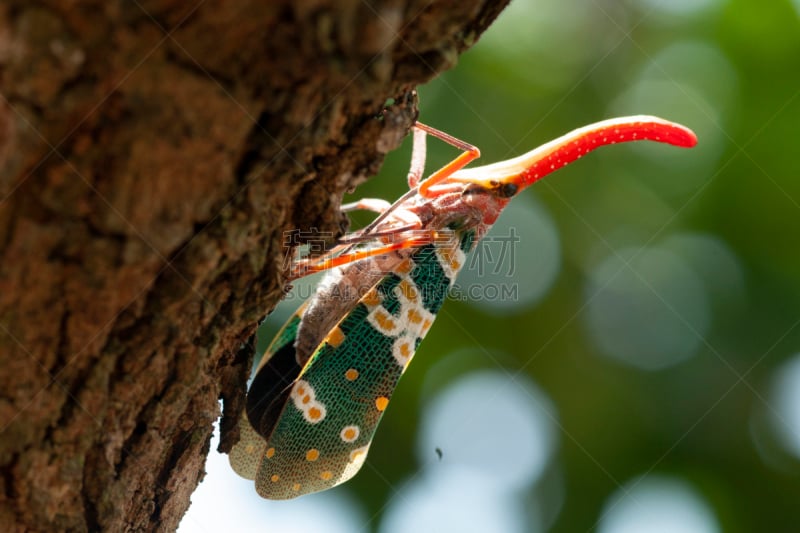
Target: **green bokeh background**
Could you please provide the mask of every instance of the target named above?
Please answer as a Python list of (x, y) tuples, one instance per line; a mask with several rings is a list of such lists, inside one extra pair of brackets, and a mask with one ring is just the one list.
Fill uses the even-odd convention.
[[(460, 301), (448, 301), (396, 392), (360, 475), (343, 487), (363, 503), (374, 527), (395, 489), (420, 468), (415, 457), (416, 428), (430, 398), (425, 391), (438, 359), (461, 348), (473, 350), (460, 367), (436, 374), (438, 389), (471, 370), (486, 368), (526, 374), (553, 401), (561, 428), (552, 468), (563, 476), (565, 495), (551, 531), (592, 531), (609, 496), (627, 481), (648, 472), (685, 478), (705, 499), (725, 532), (796, 531), (800, 514), (800, 461), (783, 449), (766, 421), (774, 411), (770, 388), (782, 364), (800, 351), (800, 3), (787, 0), (683, 1), (518, 0), (452, 70), (420, 89), (420, 120), (481, 147), (483, 163), (515, 156), (581, 125), (620, 114), (651, 113), (686, 124), (699, 134), (699, 146), (690, 152), (668, 147), (616, 146), (590, 155), (527, 191), (552, 218), (561, 244), (560, 271), (545, 296), (533, 305), (501, 313)], [(710, 321), (693, 356), (660, 370), (648, 371), (606, 356), (586, 328), (587, 277), (602, 260), (629, 246), (658, 246), (674, 234), (707, 234), (728, 247), (742, 276), (739, 286), (722, 286), (710, 304)], [(397, 198), (405, 192), (411, 139), (389, 156), (381, 174), (359, 188), (353, 197)], [(451, 147), (429, 140), (428, 171), (457, 155)], [(277, 327), (280, 318), (271, 317), (261, 340)], [(545, 485), (532, 490), (530, 498), (547, 498)]]

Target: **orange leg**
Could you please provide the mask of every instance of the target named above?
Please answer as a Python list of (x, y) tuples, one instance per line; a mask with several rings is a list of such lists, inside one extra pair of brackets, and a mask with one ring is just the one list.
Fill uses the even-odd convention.
[[(480, 157), (480, 152), (478, 148), (439, 130), (416, 121), (414, 128), (414, 132), (411, 163), (408, 179), (410, 190), (393, 204), (382, 211), (378, 217), (361, 231), (361, 235), (367, 235), (392, 213), (395, 208), (418, 192), (421, 196), (428, 197), (436, 196), (428, 191), (430, 187), (442, 181), (474, 160)], [(426, 155), (425, 140), (427, 133), (465, 152), (421, 182), (419, 181), (424, 171)], [(360, 206), (360, 201), (345, 207), (358, 206), (353, 208), (370, 208)], [(348, 252), (350, 248), (346, 248), (344, 253)]]
[[(433, 186), (445, 180), (455, 172), (461, 169), (472, 161), (480, 157), (480, 150), (476, 147), (470, 144), (460, 140), (446, 133), (421, 123), (417, 122), (414, 127), (443, 141), (465, 152), (432, 174), (425, 180), (418, 185), (418, 191), (421, 196), (426, 197), (436, 196), (428, 190)], [(412, 171), (414, 166), (414, 155), (412, 152)], [(415, 146), (417, 143), (417, 137), (415, 132)], [(411, 175), (409, 175), (409, 182), (411, 182)]]
[[(361, 231), (344, 237), (338, 245), (320, 257), (297, 260), (292, 267), (291, 280), (370, 257), (384, 254), (393, 251), (430, 243), (437, 232), (433, 230), (423, 230), (415, 231), (412, 237), (368, 250), (352, 251), (354, 244), (374, 239), (387, 238), (420, 228), (421, 223), (412, 212), (407, 217), (397, 216), (407, 224), (379, 231), (373, 230), (392, 213), (399, 215), (395, 208), (417, 193), (424, 197), (434, 197), (438, 192), (428, 190), (433, 186), (440, 183), (472, 161), (480, 157), (480, 152), (478, 148), (430, 126), (417, 122), (414, 127), (412, 158), (408, 179), (411, 190), (392, 205), (382, 200), (364, 199), (341, 207), (345, 212), (357, 209), (364, 209), (379, 213), (378, 217)], [(426, 137), (427, 133), (463, 151), (464, 152), (420, 183), (420, 179), (424, 171), (426, 155)]]
[(353, 251), (333, 257), (326, 256), (319, 258), (312, 258), (299, 260), (292, 266), (291, 280), (365, 259), (371, 257), (382, 255), (399, 250), (426, 245), (441, 239), (444, 232), (435, 230), (418, 230), (412, 232), (408, 238), (387, 243), (375, 248)]
[[(304, 261), (309, 263), (314, 262), (322, 262), (333, 256), (346, 253), (351, 249), (354, 244), (389, 235), (402, 231), (406, 231), (420, 226), (420, 221), (412, 214), (415, 220), (406, 225), (381, 232), (368, 232), (367, 230), (374, 225), (374, 222), (368, 227), (348, 235), (340, 239), (339, 243), (324, 254), (318, 257), (311, 259), (301, 259), (294, 264)], [(381, 215), (391, 209), (392, 205), (387, 200), (372, 198), (364, 198), (354, 202), (342, 205), (340, 209), (344, 212), (348, 212), (356, 210), (366, 210), (375, 212)]]
[(417, 222), (404, 225), (391, 227), (385, 230), (375, 231), (366, 234), (358, 232), (342, 237), (339, 241), (339, 245), (349, 245), (361, 243), (377, 239), (383, 239), (395, 236), (402, 233), (414, 230), (420, 229), (421, 223)]

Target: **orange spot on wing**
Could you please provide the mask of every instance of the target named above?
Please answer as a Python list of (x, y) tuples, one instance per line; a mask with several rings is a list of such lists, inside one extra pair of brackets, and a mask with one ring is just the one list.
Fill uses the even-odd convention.
[(366, 450), (365, 447), (364, 447), (353, 450), (350, 454), (350, 462), (354, 462), (361, 456), (366, 454)]
[(300, 490), (300, 485), (299, 483), (295, 483), (292, 487), (292, 490), (296, 492)]
[(380, 304), (382, 300), (377, 290), (374, 288), (370, 290), (363, 296), (362, 301), (365, 305), (370, 306), (374, 306)]
[(399, 273), (406, 274), (410, 272), (413, 268), (414, 264), (410, 259), (406, 259), (397, 265), (396, 270)]
[(399, 283), (398, 288), (404, 298), (412, 302), (418, 302), (419, 297), (419, 293), (413, 283), (409, 282), (406, 278)]
[(381, 397), (376, 398), (375, 403), (377, 410), (381, 412), (385, 410), (388, 405), (389, 401), (390, 400), (386, 397), (381, 396)]
[(359, 375), (359, 373), (356, 369), (352, 368), (349, 368), (345, 373), (345, 378), (349, 381), (353, 381), (357, 379)]
[(335, 327), (328, 335), (326, 338), (326, 342), (334, 348), (339, 347), (343, 343), (345, 339), (345, 335), (339, 327)]
[(278, 481), (279, 481), (280, 477), (278, 474), (273, 474), (270, 478), (270, 480), (274, 483)]
[(320, 477), (321, 479), (326, 481), (331, 479), (332, 477), (332, 472), (330, 471), (323, 471), (322, 473), (321, 471)]
[(390, 331), (395, 328), (395, 324), (388, 314), (384, 312), (375, 313), (375, 319), (378, 324), (382, 329)]
[(357, 426), (347, 426), (341, 430), (340, 436), (342, 440), (349, 443), (354, 442), (358, 438), (360, 431)]
[(319, 454), (320, 455), (318, 450), (311, 448), (313, 449), (309, 449), (306, 453), (306, 460), (309, 461), (315, 461), (319, 458)]
[(318, 420), (321, 418), (322, 414), (320, 410), (320, 409), (313, 407), (309, 409), (308, 414), (309, 418), (313, 420)]
[(408, 309), (407, 315), (409, 322), (415, 324), (419, 324), (423, 319), (422, 314), (418, 310), (414, 309)]
[(276, 448), (272, 447), (268, 449), (265, 454), (268, 459), (273, 457), (275, 453), (275, 449)]
[(404, 343), (400, 345), (400, 352), (403, 357), (406, 358), (410, 357), (412, 354), (412, 352), (410, 348), (408, 343)]
[(460, 270), (461, 266), (458, 255), (455, 251), (451, 251), (448, 255), (448, 259), (450, 266), (453, 270)]

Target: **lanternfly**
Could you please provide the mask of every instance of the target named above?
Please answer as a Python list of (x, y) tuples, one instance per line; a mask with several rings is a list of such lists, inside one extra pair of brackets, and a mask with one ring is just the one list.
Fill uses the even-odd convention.
[[(230, 453), (230, 463), (239, 475), (254, 480), (258, 494), (268, 499), (286, 499), (331, 488), (353, 477), (363, 464), (378, 425), (399, 380), (433, 322), (466, 258), (511, 199), (531, 184), (600, 146), (631, 141), (650, 140), (687, 148), (696, 145), (695, 134), (683, 126), (650, 116), (635, 116), (608, 120), (581, 128), (518, 157), (482, 167), (463, 169), (469, 162), (479, 157), (479, 149), (423, 124), (415, 123), (409, 191), (393, 204), (369, 198), (344, 207), (348, 210), (365, 209), (380, 213), (365, 229), (344, 237), (331, 252), (320, 257), (300, 260), (293, 266), (292, 277), (328, 270), (315, 295), (291, 317), (274, 339), (265, 354), (248, 393), (246, 411), (240, 420), (241, 440)], [(463, 150), (458, 157), (422, 181), (427, 133)]]

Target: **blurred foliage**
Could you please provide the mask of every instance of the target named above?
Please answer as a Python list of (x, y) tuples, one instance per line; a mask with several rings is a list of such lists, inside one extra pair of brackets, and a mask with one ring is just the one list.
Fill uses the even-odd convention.
[[(595, 527), (610, 496), (629, 480), (648, 473), (673, 475), (689, 482), (713, 510), (722, 531), (787, 531), (796, 521), (800, 496), (800, 461), (782, 448), (764, 420), (775, 414), (770, 388), (781, 365), (800, 350), (800, 170), (797, 129), (800, 124), (800, 2), (739, 0), (697, 1), (516, 0), (474, 48), (462, 56), (457, 67), (420, 89), (421, 120), (480, 147), (485, 164), (517, 155), (581, 125), (620, 114), (654, 114), (686, 124), (699, 134), (699, 146), (690, 152), (670, 147), (614, 146), (592, 154), (525, 191), (554, 222), (562, 257), (554, 283), (539, 301), (503, 312), (462, 301), (448, 301), (396, 392), (361, 473), (344, 487), (363, 503), (374, 527), (399, 486), (420, 468), (414, 455), (417, 427), (425, 413), (432, 375), (434, 394), (464, 373), (483, 367), (527, 376), (550, 398), (558, 417), (558, 443), (549, 475), (525, 497), (548, 501), (548, 479), (559, 478), (563, 496), (550, 531), (587, 531)], [(604, 260), (630, 249), (670, 248), (676, 236), (704, 236), (691, 254), (682, 248), (675, 253), (705, 290), (709, 313), (705, 325), (692, 324), (692, 315), (680, 322), (697, 343), (687, 357), (658, 369), (647, 370), (607, 354), (589, 325), (588, 313), (616, 313), (615, 307), (597, 309), (589, 281)], [(389, 156), (381, 174), (359, 188), (354, 196), (393, 199), (405, 192), (411, 140)], [(454, 370), (436, 371), (437, 360), (461, 348), (479, 352)], [(428, 172), (457, 155), (451, 147), (429, 140)], [(717, 245), (726, 251), (725, 264), (702, 260)], [(643, 281), (662, 287), (649, 276), (664, 276), (669, 287), (671, 272), (642, 271)], [(626, 339), (623, 329), (608, 333)]]

